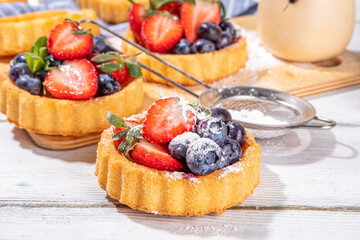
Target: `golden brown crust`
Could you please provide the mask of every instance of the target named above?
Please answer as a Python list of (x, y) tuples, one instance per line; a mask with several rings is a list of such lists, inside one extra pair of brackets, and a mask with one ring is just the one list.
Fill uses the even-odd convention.
[(199, 216), (213, 212), (221, 214), (228, 208), (239, 204), (252, 193), (259, 182), (260, 176), (260, 168), (261, 150), (259, 145), (255, 141), (253, 137), (249, 133), (243, 148), (242, 160), (230, 166), (205, 176), (193, 177), (178, 172), (172, 173), (157, 170), (142, 166), (130, 161), (116, 151), (111, 137), (114, 132), (109, 128), (103, 132), (97, 150), (97, 158), (95, 174), (98, 178), (98, 182), (108, 193), (113, 198), (117, 199), (121, 203), (135, 209), (157, 214), (189, 216), (195, 215)]
[[(40, 12), (28, 13), (16, 16), (0, 18), (0, 56), (8, 56), (17, 54), (23, 52), (28, 51), (33, 43), (41, 36), (47, 36), (55, 25), (61, 22), (66, 18), (70, 18), (76, 20), (87, 18), (88, 19), (96, 20), (96, 15), (94, 11), (89, 9), (85, 9), (75, 13), (65, 10), (56, 10)], [(91, 28), (94, 34), (99, 34), (100, 32), (99, 27), (86, 23), (81, 25), (86, 29)]]
[[(77, 1), (81, 8), (89, 8), (95, 10), (95, 11), (99, 17), (106, 21), (110, 23), (117, 23), (124, 22), (128, 20), (128, 11), (131, 5), (131, 3), (127, 0), (79, 0)], [(139, 3), (145, 6), (149, 5), (148, 4), (148, 0), (136, 0), (133, 2)]]
[[(239, 41), (223, 49), (208, 53), (200, 54), (181, 55), (175, 54), (159, 54), (160, 57), (178, 67), (196, 78), (205, 82), (206, 83), (210, 83), (238, 72), (241, 67), (244, 67), (247, 57), (246, 42), (245, 38), (241, 38)], [(173, 80), (183, 85), (196, 85), (196, 82), (193, 81), (146, 54), (141, 54), (135, 58), (144, 64), (168, 77)], [(146, 80), (168, 84), (166, 81), (154, 74), (144, 69), (143, 68), (143, 73)], [(133, 55), (140, 52), (138, 49), (122, 41), (122, 50), (129, 55)], [(123, 36), (131, 41), (135, 41), (134, 36), (129, 28)]]
[(109, 126), (106, 120), (106, 112), (110, 111), (116, 115), (126, 117), (136, 113), (142, 108), (143, 98), (143, 79), (132, 80), (124, 89), (114, 94), (82, 101), (68, 100), (63, 100), (41, 96), (35, 96), (19, 88), (8, 78), (7, 73), (2, 72), (0, 76), (0, 109), (2, 113), (6, 114), (8, 121), (14, 123), (19, 127), (34, 132), (52, 135), (73, 136), (77, 136), (95, 132), (100, 132)]

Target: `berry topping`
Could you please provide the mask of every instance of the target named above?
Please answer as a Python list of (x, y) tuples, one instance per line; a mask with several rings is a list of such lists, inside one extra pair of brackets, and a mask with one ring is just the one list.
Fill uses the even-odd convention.
[(217, 41), (215, 45), (217, 50), (224, 48), (232, 44), (233, 39), (230, 33), (226, 32), (223, 32), (221, 35), (220, 39)]
[(241, 148), (238, 142), (235, 140), (229, 138), (227, 139), (226, 139), (224, 144), (222, 145), (223, 155), (219, 168), (220, 169), (221, 169), (238, 161), (240, 161), (239, 160), (241, 156)]
[(120, 84), (110, 75), (108, 74), (99, 74), (98, 79), (98, 88), (97, 95), (99, 96), (110, 95), (119, 91), (121, 88)]
[(147, 142), (146, 140), (141, 140), (134, 148), (132, 154), (133, 160), (138, 164), (159, 170), (172, 171), (181, 171), (185, 169), (185, 164), (178, 161), (171, 156), (166, 148), (160, 145)]
[(25, 53), (21, 53), (17, 55), (16, 55), (14, 59), (13, 58), (13, 62), (12, 64), (14, 65), (18, 63), (26, 63), (26, 60)]
[(231, 121), (232, 119), (231, 113), (227, 110), (223, 108), (213, 108), (211, 111), (211, 117), (213, 117), (218, 119), (224, 122), (225, 124)]
[(219, 6), (217, 1), (212, 2), (203, 0), (197, 0), (195, 5), (191, 3), (187, 2), (184, 3), (181, 9), (180, 15), (184, 28), (186, 38), (188, 39), (190, 43), (194, 43), (199, 37), (198, 34), (198, 30), (200, 25), (205, 22), (212, 22), (218, 25), (221, 20), (221, 15)]
[(217, 118), (209, 117), (199, 122), (197, 129), (197, 132), (201, 138), (208, 138), (212, 140), (218, 144), (219, 146), (223, 145), (227, 136), (227, 129), (225, 123), (218, 119)]
[(16, 64), (10, 68), (9, 73), (8, 73), (11, 80), (14, 81), (21, 76), (26, 75), (30, 75), (30, 70), (27, 64), (25, 63), (20, 63), (22, 62)]
[(166, 4), (156, 9), (162, 11), (167, 11), (172, 14), (179, 16), (180, 14), (181, 5), (182, 5), (180, 0), (179, 1), (171, 3)]
[(235, 39), (236, 37), (236, 31), (232, 23), (224, 19), (222, 19), (220, 23), (220, 25), (219, 25), (223, 32), (229, 32), (232, 37), (232, 39)]
[(198, 29), (198, 34), (200, 38), (202, 38), (215, 42), (219, 40), (221, 36), (222, 32), (221, 28), (217, 25), (215, 23), (209, 22), (205, 22), (200, 25)]
[(106, 45), (104, 40), (102, 36), (97, 35), (93, 35), (93, 47), (91, 51), (91, 53), (104, 53), (106, 49), (107, 45)]
[(137, 41), (140, 41), (140, 37), (142, 24), (144, 22), (146, 14), (146, 10), (145, 7), (139, 4), (134, 4), (130, 7), (129, 12), (129, 24), (132, 31)]
[(182, 38), (183, 34), (183, 27), (178, 17), (163, 12), (158, 14), (153, 15), (148, 18), (143, 22), (141, 30), (141, 38), (147, 49), (153, 52), (163, 53), (173, 48), (176, 43)]
[(57, 67), (61, 65), (62, 65), (62, 61), (57, 59), (55, 59), (53, 55), (49, 55), (44, 58), (47, 59), (49, 62), (49, 67)]
[(40, 95), (42, 90), (42, 82), (39, 78), (28, 76), (30, 75), (22, 75), (18, 78), (17, 78), (15, 83), (17, 87), (18, 87), (29, 92), (30, 94), (35, 95)]
[(245, 142), (246, 138), (246, 132), (244, 128), (241, 124), (237, 122), (232, 122), (232, 121), (227, 123), (228, 137), (237, 141), (242, 147)]
[(178, 160), (185, 162), (186, 160), (186, 154), (187, 150), (191, 143), (199, 139), (200, 139), (199, 135), (195, 133), (191, 132), (186, 132), (174, 138), (170, 143), (168, 147), (171, 156)]
[(44, 81), (45, 78), (47, 73), (49, 72), (44, 70), (43, 70), (39, 70), (33, 74), (34, 76), (34, 77), (38, 78), (42, 81)]
[(192, 51), (195, 53), (202, 53), (211, 52), (215, 51), (215, 44), (211, 41), (204, 39), (199, 39), (195, 41), (195, 42), (192, 46)]
[(186, 161), (187, 165), (192, 172), (198, 175), (205, 175), (213, 172), (218, 169), (221, 159), (222, 150), (215, 142), (210, 139), (206, 138), (200, 138), (192, 143), (189, 147), (187, 151), (186, 157)]
[(88, 99), (92, 97), (96, 94), (97, 90), (97, 85), (98, 79), (95, 67), (91, 63), (89, 60), (83, 59), (75, 59), (66, 61), (65, 61), (63, 65), (58, 68), (55, 68), (49, 71), (49, 72), (46, 76), (44, 83), (47, 89), (53, 97), (60, 99), (79, 100), (84, 100)]
[(52, 55), (57, 59), (62, 60), (77, 58), (82, 58), (89, 54), (93, 46), (93, 38), (91, 34), (87, 31), (80, 30), (77, 24), (71, 21), (66, 21), (55, 26), (51, 31), (48, 39), (47, 46), (48, 51)]
[(194, 127), (196, 120), (195, 114), (182, 105), (178, 97), (169, 97), (165, 98), (159, 99), (152, 104), (148, 111), (146, 119), (144, 123), (143, 131), (143, 135), (149, 142), (156, 143), (168, 143), (177, 136), (186, 132), (190, 132)]
[[(124, 83), (133, 77), (129, 74), (127, 67), (127, 64), (124, 64), (124, 67), (122, 69), (116, 70), (117, 71), (111, 73), (111, 76), (116, 79), (117, 82), (120, 83)], [(115, 61), (116, 63), (116, 60), (112, 61), (114, 62)]]
[(191, 43), (185, 38), (182, 39), (174, 46), (173, 51), (174, 54), (191, 54), (192, 52), (191, 47)]

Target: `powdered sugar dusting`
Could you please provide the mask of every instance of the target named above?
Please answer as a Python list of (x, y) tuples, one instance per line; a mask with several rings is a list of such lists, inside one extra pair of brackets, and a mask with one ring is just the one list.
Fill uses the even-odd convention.
[(264, 113), (258, 110), (251, 110), (243, 109), (239, 111), (228, 109), (231, 114), (233, 119), (240, 121), (256, 124), (263, 124), (276, 125), (287, 124), (287, 122), (285, 121), (281, 121), (270, 116), (268, 116), (264, 115)]
[(242, 163), (240, 162), (237, 163), (232, 165), (230, 165), (222, 169), (223, 170), (218, 177), (218, 179), (224, 178), (225, 177), (230, 173), (237, 173), (243, 170), (242, 165)]
[[(165, 176), (169, 178), (169, 180), (167, 181), (175, 180), (175, 181), (183, 179), (185, 179), (184, 173), (182, 172), (167, 172), (166, 170), (165, 175)], [(195, 185), (198, 185), (200, 183), (199, 179), (196, 178), (198, 177), (190, 177), (186, 180), (189, 180), (189, 182)]]

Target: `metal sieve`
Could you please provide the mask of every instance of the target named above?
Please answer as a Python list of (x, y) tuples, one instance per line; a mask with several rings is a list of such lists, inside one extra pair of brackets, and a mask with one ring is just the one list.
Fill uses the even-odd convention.
[(261, 112), (264, 116), (275, 120), (271, 123), (261, 122), (242, 119), (237, 119), (233, 114), (233, 119), (240, 122), (244, 126), (248, 132), (252, 134), (257, 138), (269, 138), (281, 136), (296, 128), (329, 129), (335, 126), (336, 122), (330, 119), (316, 116), (316, 112), (314, 108), (308, 101), (285, 92), (270, 89), (244, 86), (236, 86), (234, 87), (222, 87), (215, 89), (211, 89), (207, 90), (200, 95), (199, 100), (200, 105), (206, 108), (221, 107), (231, 110), (240, 111), (246, 110), (250, 112), (255, 110)]
[(305, 100), (285, 92), (278, 91), (270, 89), (242, 86), (211, 88), (210, 86), (174, 65), (162, 59), (160, 54), (154, 54), (136, 43), (129, 40), (109, 29), (105, 26), (95, 21), (87, 19), (82, 19), (79, 23), (85, 22), (94, 24), (105, 30), (124, 41), (139, 49), (164, 64), (196, 82), (208, 89), (200, 95), (183, 86), (164, 75), (149, 67), (140, 62), (136, 62), (144, 68), (185, 91), (198, 98), (200, 105), (206, 108), (211, 108), (219, 106), (231, 110), (245, 110), (252, 111), (256, 110), (260, 112), (265, 116), (277, 120), (277, 124), (256, 123), (249, 121), (237, 120), (252, 134), (257, 138), (270, 138), (280, 136), (295, 128), (330, 129), (336, 125), (335, 121), (317, 116), (314, 108), (310, 103)]

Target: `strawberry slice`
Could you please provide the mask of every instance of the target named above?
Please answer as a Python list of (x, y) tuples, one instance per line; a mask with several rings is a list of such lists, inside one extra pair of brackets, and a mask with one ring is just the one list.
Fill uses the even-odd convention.
[(135, 163), (151, 168), (162, 171), (162, 170), (169, 171), (181, 171), (185, 169), (185, 165), (172, 157), (166, 148), (160, 145), (150, 143), (145, 140), (141, 140), (134, 148), (132, 152), (132, 156)]
[(141, 30), (141, 37), (142, 41), (147, 49), (153, 52), (163, 53), (169, 50), (182, 38), (183, 34), (183, 27), (178, 17), (165, 12), (159, 13), (151, 16), (144, 21)]
[(146, 10), (144, 6), (139, 4), (134, 4), (130, 7), (129, 12), (129, 24), (132, 31), (137, 41), (140, 41), (140, 36), (142, 24), (144, 22), (146, 14)]
[(175, 3), (172, 3), (166, 4), (157, 9), (158, 10), (163, 11), (167, 11), (172, 14), (179, 16), (180, 14), (180, 10), (182, 5), (180, 1), (179, 1)]
[[(50, 54), (51, 54), (57, 59), (62, 60), (66, 60), (76, 58), (82, 58), (89, 54), (93, 46), (93, 38), (92, 34), (84, 31), (80, 34), (81, 32), (78, 27), (74, 22), (66, 21), (57, 25), (51, 30), (47, 43), (47, 48)], [(74, 33), (73, 34), (73, 30), (80, 31), (78, 35)]]
[(187, 39), (190, 43), (193, 43), (199, 38), (197, 33), (200, 25), (205, 22), (212, 22), (219, 25), (221, 20), (221, 14), (219, 6), (216, 1), (212, 2), (201, 0), (196, 0), (196, 6), (186, 1), (181, 8), (180, 17), (184, 27), (185, 35)]
[(49, 71), (44, 80), (44, 84), (51, 95), (58, 99), (79, 100), (86, 100), (91, 98), (96, 94), (98, 85), (97, 86), (98, 79), (96, 70), (89, 60), (85, 59), (75, 59), (66, 61), (60, 66)]
[(185, 132), (192, 131), (195, 125), (196, 119), (195, 114), (189, 110), (186, 110), (183, 105), (181, 105), (179, 97), (170, 97), (168, 98), (163, 98), (156, 101), (151, 106), (148, 111), (146, 119), (144, 122), (143, 131), (143, 137), (152, 143), (165, 143), (169, 142), (174, 138), (179, 135)]

